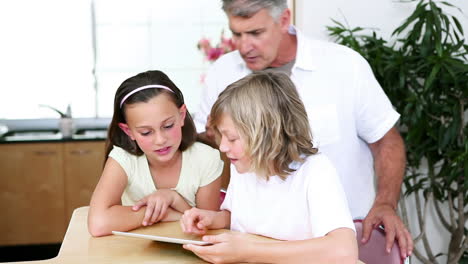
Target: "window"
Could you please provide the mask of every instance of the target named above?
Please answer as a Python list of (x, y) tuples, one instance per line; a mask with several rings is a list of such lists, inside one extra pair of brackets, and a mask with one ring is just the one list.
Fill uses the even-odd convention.
[(64, 111), (70, 103), (74, 117), (111, 117), (114, 93), (122, 81), (142, 71), (157, 69), (166, 73), (183, 92), (189, 109), (194, 112), (198, 106), (202, 84), (200, 78), (208, 66), (201, 53), (196, 46), (199, 39), (205, 37), (217, 40), (223, 30), (228, 33), (227, 19), (220, 7), (220, 1), (206, 0), (189, 1), (183, 0), (73, 0), (16, 0), (0, 2), (0, 25), (3, 36), (0, 46), (0, 80), (2, 87), (0, 110), (0, 118), (12, 119), (25, 118), (53, 118), (58, 117), (56, 113), (38, 104), (46, 104)]

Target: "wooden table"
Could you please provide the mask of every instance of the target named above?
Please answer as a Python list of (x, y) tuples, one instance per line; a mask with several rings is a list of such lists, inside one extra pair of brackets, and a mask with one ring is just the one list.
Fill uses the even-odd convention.
[[(28, 262), (14, 262), (15, 264), (24, 263), (58, 263), (62, 264), (83, 263), (137, 263), (152, 264), (193, 263), (206, 263), (191, 252), (186, 250), (179, 244), (156, 242), (151, 240), (112, 235), (108, 236), (95, 238), (90, 235), (87, 229), (87, 223), (88, 207), (81, 207), (74, 211), (68, 228), (59, 252), (57, 257), (48, 260)], [(158, 235), (163, 236), (169, 235), (172, 237), (192, 239), (196, 237), (182, 233), (179, 222), (168, 222), (166, 223), (161, 223), (148, 227), (144, 227), (131, 231), (135, 233)], [(208, 234), (217, 234), (231, 231), (223, 229), (221, 230), (209, 230)], [(256, 238), (269, 240), (269, 238), (255, 236)]]

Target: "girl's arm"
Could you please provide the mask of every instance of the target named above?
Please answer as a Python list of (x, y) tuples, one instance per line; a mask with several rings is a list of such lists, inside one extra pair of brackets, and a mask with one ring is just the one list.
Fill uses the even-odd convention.
[[(119, 231), (128, 231), (140, 227), (145, 215), (146, 207), (136, 210), (132, 210), (132, 206), (122, 206), (121, 201), (121, 197), (127, 185), (127, 175), (121, 166), (112, 158), (107, 159), (103, 172), (92, 196), (88, 216), (88, 229), (91, 235), (98, 236), (110, 235), (112, 230)], [(178, 212), (169, 208), (166, 217), (161, 221), (173, 221), (178, 220), (182, 215)]]
[(171, 208), (174, 209), (174, 210), (179, 212), (182, 214), (187, 210), (191, 209), (192, 208), (182, 196), (177, 192), (172, 190), (172, 192), (174, 192), (175, 193), (173, 203), (172, 201)]
[(215, 210), (215, 211), (219, 210), (220, 204), (220, 198), (221, 180), (221, 176), (219, 177), (209, 184), (199, 188), (196, 194), (196, 207), (200, 209), (211, 210)]
[(121, 196), (124, 191), (127, 184), (127, 177), (125, 172), (121, 166), (112, 158), (108, 158), (105, 165), (103, 172), (91, 198), (88, 216), (88, 229), (91, 235), (96, 236), (110, 235), (112, 230), (123, 231), (127, 231), (141, 226), (142, 220), (144, 216), (145, 210), (133, 211), (132, 210), (131, 206), (122, 206), (121, 201)]
[[(158, 191), (144, 198), (134, 205), (134, 210), (138, 210), (139, 208), (148, 204), (151, 199), (154, 202), (151, 204), (158, 204), (158, 201), (165, 202), (171, 202), (168, 206), (174, 210), (179, 212), (183, 214), (187, 210), (192, 208), (187, 202), (180, 194), (173, 190), (165, 189), (159, 189)], [(219, 176), (210, 183), (202, 187), (198, 188), (195, 199), (196, 207), (201, 209), (212, 210), (219, 210), (220, 200), (221, 176)], [(157, 216), (160, 209), (156, 210), (152, 207), (147, 209), (146, 216), (144, 221), (149, 221), (149, 219), (154, 220), (151, 216), (153, 211), (155, 211)], [(155, 220), (170, 221), (167, 218), (163, 219), (159, 219), (159, 217)], [(165, 209), (162, 210), (165, 212)]]
[(252, 262), (265, 263), (335, 263), (344, 264), (357, 262), (357, 243), (354, 231), (348, 228), (338, 228), (328, 233), (326, 236), (307, 240), (293, 241), (264, 241), (250, 235), (241, 233), (229, 233), (213, 236), (206, 236), (202, 239), (215, 245), (209, 246), (184, 245), (184, 248), (191, 250), (200, 257), (205, 260), (214, 263)]
[[(159, 189), (153, 193), (146, 196), (140, 200), (132, 207), (135, 211), (140, 209), (141, 207), (148, 206), (153, 206), (156, 204), (160, 203), (161, 205), (164, 204), (164, 211), (170, 207), (176, 211), (182, 213), (186, 210), (192, 208), (187, 202), (177, 191), (169, 189)], [(153, 208), (147, 208), (152, 212), (153, 212)]]
[[(209, 184), (198, 189), (196, 195), (196, 207), (201, 209), (212, 210), (219, 210), (220, 202), (221, 177), (219, 177)], [(180, 194), (173, 190), (164, 189), (160, 189), (155, 193), (161, 195), (171, 196), (170, 200), (172, 200), (170, 207), (176, 211), (182, 214), (187, 210), (192, 208), (187, 202)], [(147, 203), (142, 200), (142, 203), (138, 203), (133, 207), (138, 209), (142, 205)], [(162, 221), (170, 221), (172, 220), (165, 219)]]

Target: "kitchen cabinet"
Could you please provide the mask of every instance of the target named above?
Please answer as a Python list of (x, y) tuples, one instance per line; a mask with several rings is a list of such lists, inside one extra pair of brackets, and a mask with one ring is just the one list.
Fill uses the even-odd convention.
[(68, 223), (71, 218), (74, 209), (84, 206), (89, 204), (91, 196), (97, 183), (102, 171), (104, 163), (105, 143), (103, 142), (70, 142), (64, 143), (64, 153), (65, 197), (66, 223)]
[(101, 173), (104, 157), (104, 141), (83, 141), (71, 142), (33, 143), (22, 143), (0, 144), (0, 208), (1, 212), (0, 223), (0, 246), (53, 243), (58, 243), (62, 241), (73, 209), (89, 204), (90, 197)]

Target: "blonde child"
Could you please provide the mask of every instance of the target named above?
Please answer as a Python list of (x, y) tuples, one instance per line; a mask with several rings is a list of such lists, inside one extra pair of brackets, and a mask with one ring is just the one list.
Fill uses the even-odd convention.
[(124, 81), (117, 90), (114, 101), (114, 114), (108, 131), (107, 152), (108, 157), (101, 177), (92, 196), (88, 218), (88, 229), (92, 236), (101, 236), (111, 234), (111, 231), (127, 231), (142, 226), (151, 225), (160, 221), (177, 221), (184, 211), (193, 207), (210, 210), (219, 210), (220, 175), (224, 166), (218, 151), (206, 145), (196, 142), (196, 131), (191, 117), (185, 106), (182, 93), (170, 79), (161, 71), (149, 71), (138, 74)]
[[(210, 118), (215, 130), (220, 151), (224, 152), (231, 162), (231, 177), (226, 197), (219, 211), (192, 209), (185, 212), (181, 220), (182, 229), (187, 233), (205, 234), (206, 229), (230, 228), (241, 233), (204, 236), (203, 239), (214, 244), (209, 246), (184, 245), (184, 248), (192, 251), (206, 261), (219, 263), (242, 262), (277, 263), (357, 263), (357, 245), (353, 223), (344, 193), (335, 169), (327, 158), (313, 147), (311, 133), (306, 112), (293, 83), (286, 74), (269, 72), (256, 72), (230, 85), (220, 94), (211, 111)], [(255, 234), (282, 240), (277, 242), (261, 242), (253, 240), (243, 233)]]

